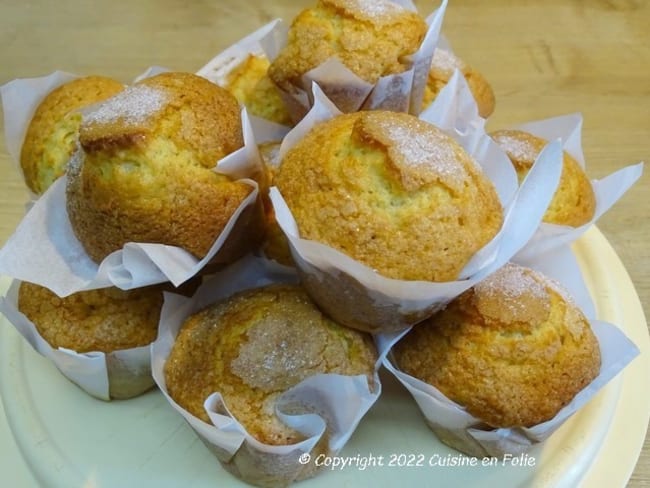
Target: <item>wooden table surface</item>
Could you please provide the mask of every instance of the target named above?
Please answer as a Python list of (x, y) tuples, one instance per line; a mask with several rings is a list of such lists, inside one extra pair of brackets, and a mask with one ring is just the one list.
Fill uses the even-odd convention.
[[(650, 3), (643, 0), (490, 0), (451, 0), (443, 28), (456, 52), (485, 75), (495, 90), (497, 105), (488, 127), (494, 129), (525, 121), (578, 111), (584, 114), (583, 145), (590, 177), (600, 178), (625, 165), (650, 158)], [(274, 17), (289, 19), (312, 1), (163, 0), (94, 2), (35, 0), (20, 2), (0, 0), (0, 85), (17, 77), (40, 76), (58, 69), (81, 74), (105, 74), (127, 83), (149, 65), (161, 65), (177, 70), (194, 71), (221, 50)], [(647, 315), (650, 305), (650, 229), (644, 191), (648, 189), (650, 178), (647, 174), (597, 223), (629, 271)], [(0, 246), (6, 241), (22, 217), (27, 194), (15, 162), (9, 159), (3, 139), (0, 143)], [(650, 446), (647, 441), (628, 486), (638, 487), (650, 485)], [(419, 1), (420, 12), (428, 14), (438, 3)]]

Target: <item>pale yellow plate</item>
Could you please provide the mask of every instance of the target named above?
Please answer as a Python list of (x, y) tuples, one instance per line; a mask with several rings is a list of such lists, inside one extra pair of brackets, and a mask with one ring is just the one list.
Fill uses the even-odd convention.
[[(601, 319), (619, 325), (642, 352), (625, 370), (544, 444), (534, 449), (524, 461), (535, 466), (519, 466), (512, 462), (483, 466), (479, 459), (476, 466), (439, 466), (459, 459), (455, 452), (441, 445), (425, 425), (410, 395), (390, 377), (383, 375), (384, 391), (340, 456), (353, 465), (341, 470), (327, 471), (298, 485), (305, 488), (320, 486), (381, 487), (408, 486), (547, 487), (623, 487), (631, 475), (643, 443), (650, 413), (650, 340), (642, 309), (630, 279), (615, 253), (597, 229), (592, 229), (574, 247)], [(106, 403), (91, 398), (61, 376), (51, 364), (32, 350), (4, 318), (0, 318), (0, 394), (4, 408), (0, 413), (0, 485), (15, 487), (49, 486), (58, 487), (197, 487), (236, 486), (240, 483), (221, 469), (218, 463), (156, 390), (130, 401)], [(0, 280), (0, 288), (6, 291), (9, 281)], [(364, 462), (372, 464), (361, 470)]]

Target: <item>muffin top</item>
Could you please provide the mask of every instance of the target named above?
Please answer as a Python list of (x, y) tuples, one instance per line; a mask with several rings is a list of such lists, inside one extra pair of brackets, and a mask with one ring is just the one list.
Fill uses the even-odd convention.
[(477, 104), (479, 115), (484, 118), (488, 117), (493, 113), (495, 106), (495, 100), (494, 93), (490, 85), (480, 72), (476, 71), (451, 52), (443, 49), (435, 49), (424, 93), (422, 106), (426, 107), (432, 103), (442, 89), (448, 82), (457, 68), (464, 77)]
[[(596, 201), (593, 188), (584, 170), (576, 160), (564, 150), (563, 157), (563, 166), (559, 185), (543, 218), (544, 222), (575, 227), (588, 223), (594, 217), (596, 206)], [(520, 130), (501, 130), (489, 134), (507, 154), (514, 165), (520, 181), (524, 179), (539, 154), (548, 143), (546, 140)]]
[(598, 375), (600, 367), (600, 349), (589, 323), (579, 309), (558, 285), (535, 271), (509, 263), (482, 282), (455, 299), (442, 311), (414, 327), (393, 349), (395, 363), (403, 371), (437, 388), (450, 399), (465, 408), (469, 413), (492, 427), (529, 427), (551, 419)]
[(220, 392), (228, 409), (253, 437), (264, 443), (278, 445), (295, 443), (302, 440), (301, 435), (285, 425), (275, 415), (275, 401), (277, 397), (306, 378), (318, 374), (366, 375), (371, 385), (377, 354), (370, 336), (338, 325), (322, 314), (300, 287), (288, 285), (273, 285), (267, 287), (245, 291), (213, 305), (189, 317), (183, 325), (165, 364), (164, 371), (168, 392), (177, 403), (195, 416), (210, 423), (202, 404), (211, 393)]
[(427, 25), (419, 15), (387, 0), (319, 0), (315, 7), (302, 11), (293, 21), (289, 31), (287, 44), (270, 66), (268, 75), (281, 89), (292, 93), (291, 85), (301, 86), (301, 76), (331, 58), (336, 58), (363, 80), (373, 84), (382, 76), (399, 73), (409, 69), (410, 65), (405, 58), (417, 51), (426, 33)]
[(59, 297), (46, 288), (30, 283), (22, 282), (19, 289), (18, 308), (36, 327), (40, 335), (54, 348), (66, 348), (81, 353), (96, 351), (108, 353), (118, 350), (146, 346), (155, 340), (163, 300), (162, 287), (156, 286), (125, 291), (115, 288), (109, 288), (79, 292), (64, 298)]
[(495, 236), (502, 224), (502, 208), (495, 190), (476, 162), (450, 137), (434, 126), (407, 114), (378, 111), (342, 115), (317, 125), (285, 155), (274, 181), (281, 192), (297, 223), (301, 237), (331, 246), (372, 268), (386, 277), (407, 280), (446, 281), (454, 280), (471, 257)]
[(100, 76), (88, 76), (73, 80), (60, 86), (48, 94), (37, 107), (26, 133), (21, 152), (20, 161), (26, 183), (33, 192), (41, 195), (59, 177), (65, 173), (66, 164), (75, 150), (82, 116), (78, 109), (104, 100), (123, 90), (124, 86), (116, 80)]
[(268, 68), (270, 63), (266, 57), (256, 56), (251, 54), (228, 74), (225, 87), (241, 103), (245, 106), (251, 114), (287, 126), (292, 125), (291, 117), (281, 98), (277, 88), (267, 75)]
[(103, 103), (85, 117), (80, 130), (81, 150), (71, 163), (67, 192), (67, 209), (75, 234), (90, 257), (97, 262), (129, 242), (159, 243), (181, 247), (202, 259), (235, 211), (252, 190), (250, 186), (213, 171), (217, 161), (243, 145), (239, 107), (235, 98), (224, 89), (198, 76), (187, 73), (164, 73), (142, 81)]
[(84, 118), (80, 131), (80, 144), (87, 153), (103, 151), (109, 153), (132, 148), (156, 136), (168, 138), (179, 151), (190, 150), (197, 163), (207, 168), (213, 168), (218, 160), (244, 145), (239, 110), (236, 100), (225, 90), (203, 78), (190, 73), (166, 72), (143, 80), (99, 106)]

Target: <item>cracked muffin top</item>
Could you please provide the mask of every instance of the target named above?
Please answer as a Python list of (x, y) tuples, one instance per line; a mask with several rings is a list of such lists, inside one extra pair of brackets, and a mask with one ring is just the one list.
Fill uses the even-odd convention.
[(320, 0), (315, 7), (304, 10), (294, 19), (289, 30), (288, 43), (269, 67), (269, 77), (283, 90), (291, 92), (291, 85), (301, 85), (301, 76), (331, 58), (336, 58), (359, 77), (369, 83), (375, 83), (381, 76), (403, 72), (410, 67), (407, 56), (417, 51), (426, 33), (427, 25), (421, 16), (387, 0)]
[(407, 114), (384, 111), (368, 111), (339, 116), (317, 125), (284, 156), (274, 180), (296, 221), (301, 237), (322, 243), (338, 250), (389, 278), (443, 282), (455, 280), (472, 256), (494, 237), (502, 226), (503, 211), (494, 186), (471, 156), (454, 140), (436, 127)]
[(472, 415), (492, 427), (529, 427), (551, 419), (599, 374), (601, 359), (599, 345), (586, 318), (561, 287), (538, 272), (513, 264), (508, 264), (482, 282), (455, 299), (442, 311), (414, 327), (393, 349), (395, 363), (402, 371), (435, 387), (450, 399), (463, 407)]
[(275, 401), (281, 394), (310, 376), (319, 374), (366, 375), (371, 386), (377, 354), (370, 335), (340, 326), (321, 313), (301, 287), (288, 285), (272, 285), (239, 293), (190, 316), (183, 324), (164, 367), (165, 380), (169, 394), (177, 403), (195, 416), (210, 423), (202, 404), (211, 393), (220, 392), (228, 409), (253, 437), (264, 443), (278, 445), (295, 443), (303, 439), (301, 435), (281, 422), (275, 414)]
[(68, 172), (67, 209), (74, 232), (89, 256), (96, 262), (101, 262), (106, 256), (129, 242), (157, 243), (181, 247), (200, 259), (205, 256), (236, 210), (253, 189), (249, 186), (214, 171), (217, 161), (243, 145), (239, 104), (234, 97), (224, 89), (196, 75), (171, 72), (145, 79), (106, 101), (84, 116), (79, 138), (81, 148), (71, 160)]

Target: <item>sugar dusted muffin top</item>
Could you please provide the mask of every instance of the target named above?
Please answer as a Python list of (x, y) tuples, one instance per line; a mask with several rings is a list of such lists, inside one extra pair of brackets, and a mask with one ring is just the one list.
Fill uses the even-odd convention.
[(393, 348), (395, 363), (404, 372), (434, 386), (450, 399), (462, 406), (472, 415), (494, 428), (532, 426), (551, 419), (598, 375), (600, 367), (600, 349), (589, 323), (579, 309), (559, 286), (539, 273), (513, 264), (509, 264), (450, 303), (446, 309), (417, 325)]
[(66, 165), (76, 148), (79, 128), (82, 118), (79, 109), (104, 100), (125, 89), (122, 84), (110, 78), (99, 76), (88, 76), (73, 80), (60, 86), (48, 94), (41, 102), (37, 108), (28, 127), (22, 147), (20, 161), (26, 183), (33, 192), (41, 195), (59, 177), (65, 173)]
[(373, 111), (343, 115), (317, 125), (285, 155), (274, 181), (296, 220), (301, 237), (331, 246), (372, 268), (386, 277), (407, 280), (454, 281), (469, 259), (496, 235), (502, 224), (502, 208), (495, 190), (476, 162), (451, 138), (435, 127), (410, 115), (391, 112)]
[[(591, 184), (584, 170), (576, 160), (564, 150), (563, 157), (563, 167), (558, 188), (542, 220), (548, 223), (577, 227), (590, 222), (595, 213), (596, 205), (595, 195)], [(548, 143), (546, 140), (523, 131), (517, 130), (501, 130), (489, 134), (506, 153), (514, 165), (521, 182), (533, 165), (538, 155)]]
[(250, 186), (213, 171), (217, 161), (243, 145), (239, 107), (235, 98), (222, 88), (198, 76), (187, 73), (164, 73), (142, 81), (103, 103), (85, 117), (80, 130), (81, 150), (71, 164), (67, 192), (67, 209), (74, 232), (90, 257), (97, 262), (129, 242), (158, 243), (181, 247), (200, 259), (206, 254), (235, 211), (252, 190)]
[(319, 0), (315, 6), (301, 12), (291, 23), (287, 45), (269, 67), (269, 76), (280, 88), (290, 93), (293, 85), (300, 85), (302, 75), (331, 58), (336, 58), (363, 80), (374, 84), (381, 76), (402, 72), (409, 68), (405, 57), (415, 52), (419, 48), (427, 29), (425, 21), (417, 14), (387, 0)]
[(165, 365), (164, 371), (168, 392), (179, 405), (200, 419), (210, 422), (202, 404), (211, 393), (221, 392), (227, 407), (248, 432), (261, 442), (278, 445), (295, 443), (302, 439), (299, 433), (286, 426), (274, 414), (275, 401), (278, 396), (307, 377), (321, 373), (333, 373), (345, 375), (366, 375), (372, 384), (376, 352), (370, 336), (338, 325), (322, 314), (300, 287), (287, 285), (274, 285), (268, 287), (245, 291), (207, 308), (188, 318), (183, 325)]

